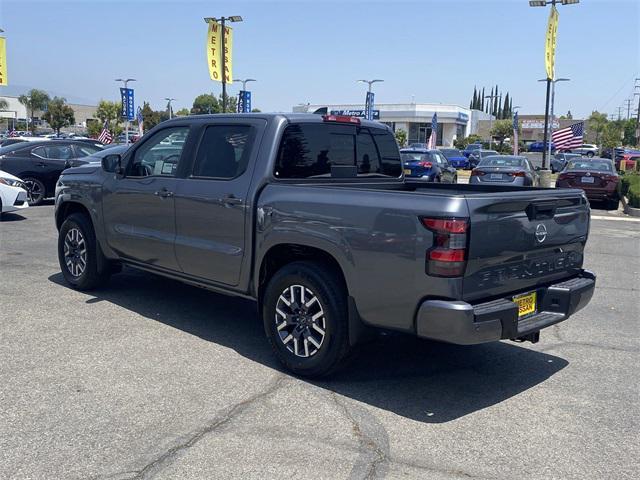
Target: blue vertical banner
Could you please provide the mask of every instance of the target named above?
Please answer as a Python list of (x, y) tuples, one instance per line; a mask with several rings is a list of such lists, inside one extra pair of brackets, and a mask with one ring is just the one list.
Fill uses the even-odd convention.
[(238, 113), (247, 113), (251, 112), (251, 92), (242, 90), (239, 93), (238, 101), (238, 105), (237, 109)]
[(121, 117), (128, 120), (135, 120), (134, 95), (134, 90), (127, 88), (120, 88), (121, 98), (122, 103), (121, 110)]
[(374, 100), (374, 93), (372, 92), (367, 92), (366, 96), (365, 109), (365, 119), (369, 120), (373, 120)]

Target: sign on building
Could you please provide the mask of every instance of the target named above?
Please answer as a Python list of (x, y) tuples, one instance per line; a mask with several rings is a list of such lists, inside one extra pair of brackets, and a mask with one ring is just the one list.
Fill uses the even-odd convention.
[[(330, 110), (330, 114), (335, 115), (354, 116), (352, 117), (366, 118), (366, 113), (365, 109), (344, 109), (342, 110)], [(380, 110), (375, 110), (375, 108), (372, 112), (372, 120), (380, 120)]]

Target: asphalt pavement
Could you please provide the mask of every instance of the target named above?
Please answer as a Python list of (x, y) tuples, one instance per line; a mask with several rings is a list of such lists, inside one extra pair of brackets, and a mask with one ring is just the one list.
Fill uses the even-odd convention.
[(569, 320), (543, 332), (539, 344), (502, 342), (470, 347), (449, 346), (398, 335), (382, 336), (360, 349), (348, 366), (329, 380), (311, 382), (295, 378), (281, 370), (270, 353), (254, 305), (130, 269), (116, 275), (105, 289), (84, 294), (64, 286), (57, 261), (53, 207), (49, 205), (7, 215), (0, 225), (0, 479), (307, 479), (419, 478), (424, 479), (488, 478), (507, 479), (636, 479), (640, 466), (640, 324), (640, 222), (616, 212), (595, 211), (584, 265), (598, 274), (597, 290), (590, 305)]

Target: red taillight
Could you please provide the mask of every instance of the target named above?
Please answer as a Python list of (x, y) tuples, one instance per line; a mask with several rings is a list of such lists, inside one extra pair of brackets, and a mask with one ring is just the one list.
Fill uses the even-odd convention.
[(509, 173), (510, 176), (517, 177), (525, 177), (525, 172), (523, 171), (519, 171), (517, 172), (513, 172)]
[(432, 168), (432, 162), (424, 161), (423, 162), (419, 162), (419, 166), (423, 167), (424, 168)]
[(473, 169), (470, 175), (473, 176), (484, 176), (485, 174), (485, 172), (479, 170)]
[(361, 123), (359, 118), (345, 115), (323, 115), (323, 121), (328, 122), (346, 123), (353, 124), (359, 124)]
[(449, 219), (435, 218), (426, 218), (424, 217), (421, 219), (423, 224), (427, 229), (435, 231), (438, 233), (451, 233), (455, 234), (466, 233), (468, 228), (468, 221), (464, 219), (453, 218)]
[(466, 262), (468, 242), (467, 233), (468, 233), (469, 223), (467, 219), (453, 218), (428, 218), (422, 217), (421, 222), (427, 229), (433, 232), (433, 246), (427, 251), (426, 266), (426, 271), (428, 275), (446, 277), (456, 277), (463, 276), (466, 266)]

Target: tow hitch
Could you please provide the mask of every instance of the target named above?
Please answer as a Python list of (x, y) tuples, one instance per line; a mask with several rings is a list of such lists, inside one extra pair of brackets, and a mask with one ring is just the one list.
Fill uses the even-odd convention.
[(540, 331), (536, 331), (538, 332), (533, 332), (518, 338), (513, 339), (513, 341), (518, 342), (524, 342), (528, 341), (535, 344), (539, 342), (540, 336)]

